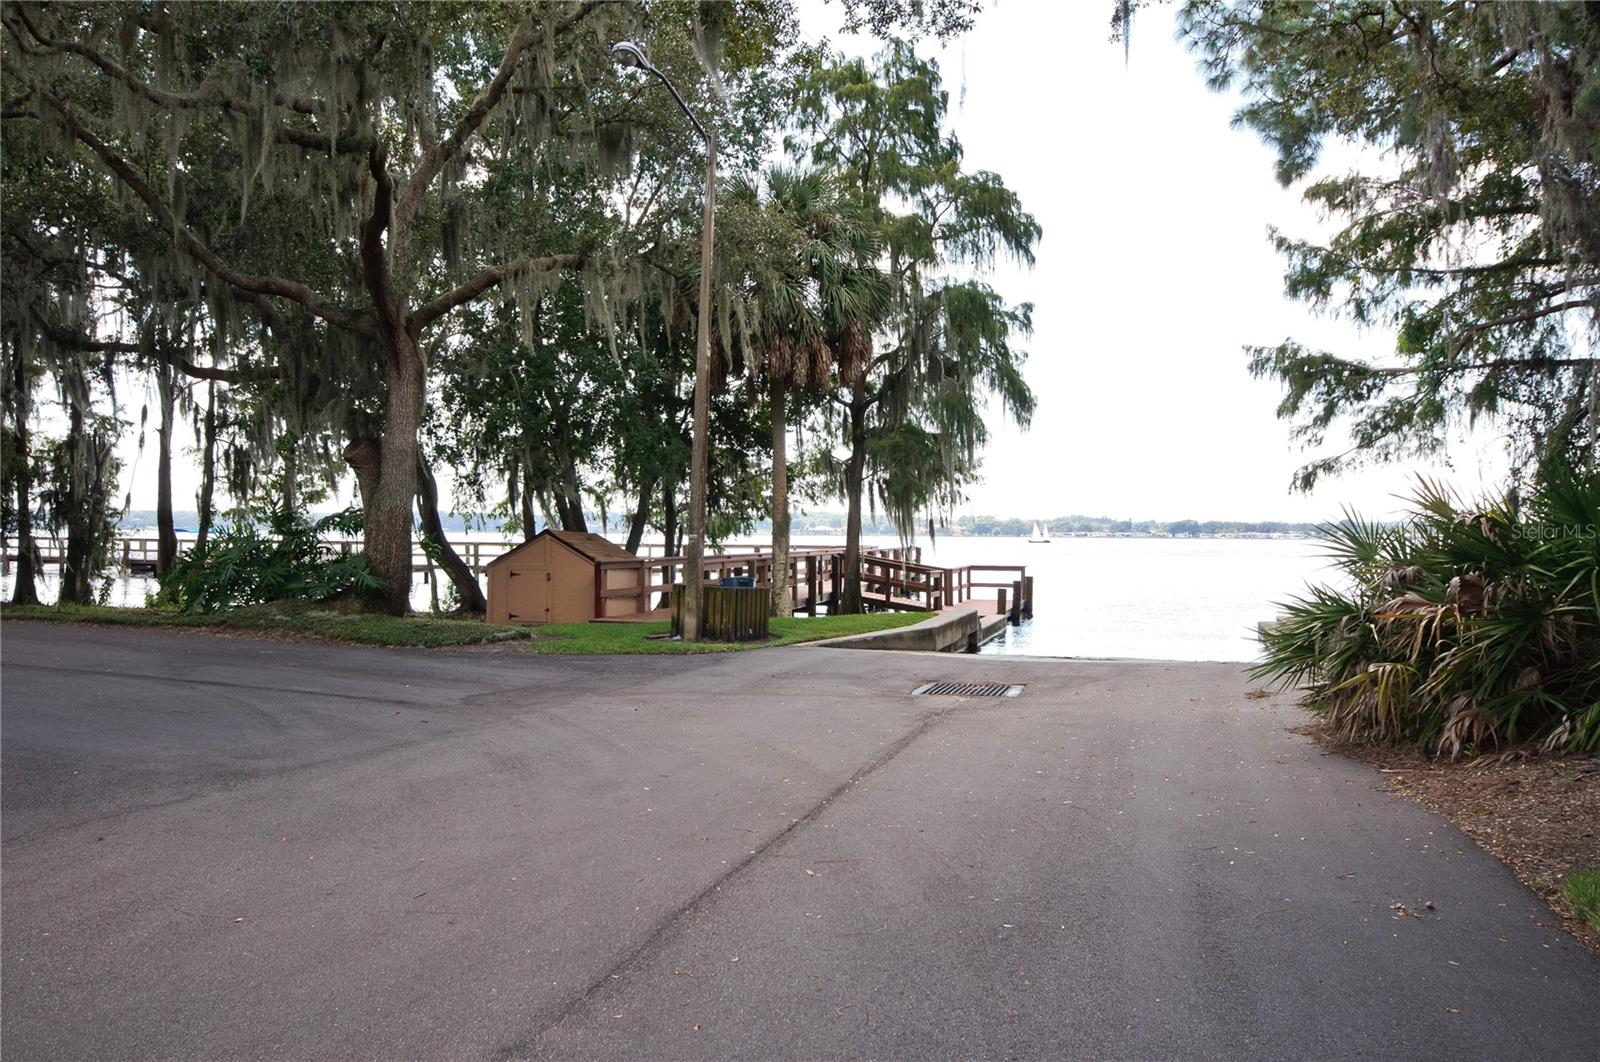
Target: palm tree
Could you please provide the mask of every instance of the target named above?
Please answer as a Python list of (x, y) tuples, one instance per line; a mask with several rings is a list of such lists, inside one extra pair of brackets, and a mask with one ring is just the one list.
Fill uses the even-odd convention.
[(732, 210), (746, 212), (740, 229), (747, 239), (735, 252), (745, 265), (733, 297), (742, 300), (737, 316), (743, 326), (733, 342), (754, 382), (764, 382), (771, 418), (773, 473), (772, 508), (773, 551), (771, 589), (774, 615), (789, 615), (794, 601), (789, 583), (788, 408), (791, 394), (818, 393), (830, 387), (836, 375), (846, 383), (864, 371), (871, 354), (871, 335), (890, 303), (888, 279), (876, 265), (880, 252), (874, 225), (830, 172), (823, 170), (774, 167), (765, 176), (764, 189), (751, 182), (740, 183), (729, 198)]

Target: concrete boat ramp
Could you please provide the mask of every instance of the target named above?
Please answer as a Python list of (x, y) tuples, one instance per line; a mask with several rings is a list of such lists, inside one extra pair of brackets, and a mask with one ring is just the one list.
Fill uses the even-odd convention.
[[(1282, 700), (1252, 700), (1238, 666), (843, 651), (805, 647), (697, 657), (526, 657), (510, 646), (474, 652), (384, 651), (150, 631), (3, 624), (3, 1036), (7, 1061), (51, 1058), (973, 1058), (1140, 1059), (1197, 1058), (1590, 1059), (1600, 1038), (1600, 961), (1561, 933), (1540, 902), (1447, 822), (1382, 791), (1378, 775), (1291, 732), (1301, 715)], [(938, 681), (1021, 686), (1016, 697), (951, 697), (915, 693)]]

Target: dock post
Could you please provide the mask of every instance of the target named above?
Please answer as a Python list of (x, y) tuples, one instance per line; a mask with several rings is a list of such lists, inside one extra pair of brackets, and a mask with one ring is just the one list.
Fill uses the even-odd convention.
[(1007, 602), (1007, 590), (1003, 587), (998, 589), (997, 594), (997, 614), (1004, 616), (1008, 615)]
[(1011, 625), (1019, 625), (1022, 617), (1022, 606), (1023, 584), (1021, 580), (1013, 581), (1013, 605), (1008, 617)]
[(1034, 593), (1034, 577), (1030, 576), (1025, 576), (1024, 581), (1025, 609), (1025, 618), (1029, 619), (1033, 619)]
[(815, 617), (817, 613), (817, 599), (820, 593), (820, 584), (818, 560), (817, 556), (813, 554), (806, 558), (807, 580), (807, 604), (806, 611), (808, 616)]

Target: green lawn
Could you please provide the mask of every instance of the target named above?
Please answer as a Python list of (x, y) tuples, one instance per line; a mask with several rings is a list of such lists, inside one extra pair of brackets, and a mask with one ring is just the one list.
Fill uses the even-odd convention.
[(902, 626), (924, 618), (917, 614), (883, 613), (865, 615), (771, 620), (772, 638), (763, 643), (718, 643), (684, 644), (666, 640), (667, 622), (552, 625), (540, 628), (494, 625), (471, 619), (449, 619), (420, 615), (401, 617), (349, 611), (329, 605), (283, 602), (206, 615), (188, 615), (170, 610), (92, 606), (7, 606), (0, 610), (0, 619), (283, 633), (357, 644), (406, 647), (446, 647), (528, 639), (531, 652), (550, 654), (640, 654), (721, 652), (785, 645)]
[(914, 613), (876, 613), (856, 616), (823, 616), (812, 618), (775, 618), (770, 621), (771, 639), (758, 643), (711, 643), (687, 644), (668, 640), (669, 622), (556, 624), (535, 628), (530, 647), (533, 652), (549, 654), (649, 654), (726, 652), (800, 643), (822, 639), (889, 629), (910, 624), (927, 617)]
[(448, 647), (527, 638), (527, 627), (491, 625), (475, 620), (412, 616), (402, 617), (345, 611), (329, 606), (283, 602), (206, 615), (190, 615), (168, 610), (90, 606), (8, 606), (0, 611), (0, 618), (157, 627), (178, 627), (288, 633), (359, 644), (408, 647)]

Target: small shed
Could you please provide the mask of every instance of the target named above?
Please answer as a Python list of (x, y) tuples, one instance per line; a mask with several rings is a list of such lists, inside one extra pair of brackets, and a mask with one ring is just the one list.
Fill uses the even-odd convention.
[[(597, 534), (546, 529), (524, 544), (494, 559), (488, 565), (487, 620), (492, 623), (513, 624), (578, 623), (603, 618), (617, 618), (638, 612), (638, 600), (632, 596), (606, 598), (601, 591), (606, 588), (621, 589), (639, 586), (644, 561)], [(609, 562), (624, 562), (630, 567), (606, 568)]]

